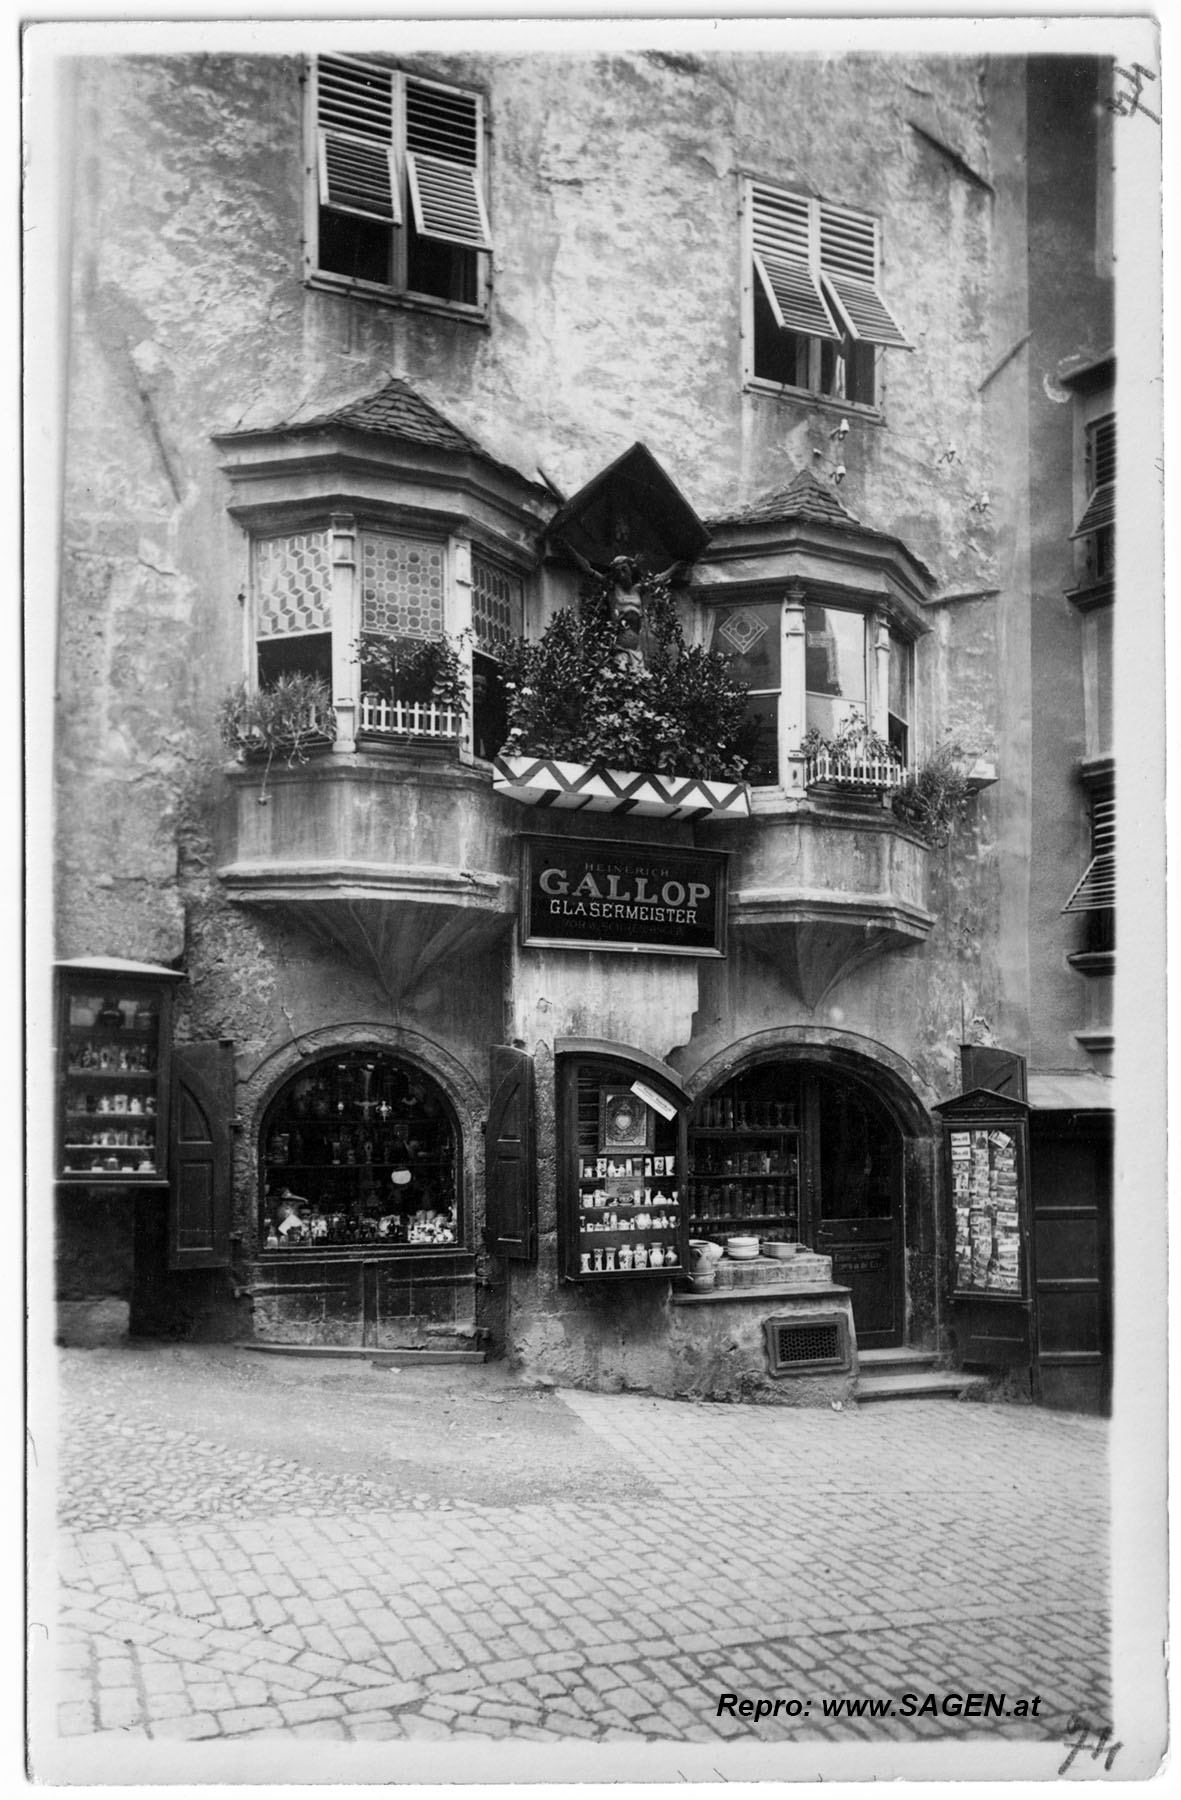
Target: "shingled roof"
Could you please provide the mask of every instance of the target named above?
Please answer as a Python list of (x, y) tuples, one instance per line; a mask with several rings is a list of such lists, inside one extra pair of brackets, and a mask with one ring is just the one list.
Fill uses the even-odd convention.
[(708, 521), (711, 528), (731, 524), (775, 523), (792, 519), (803, 519), (816, 523), (863, 529), (859, 521), (837, 498), (831, 487), (822, 481), (808, 468), (803, 468), (786, 487), (775, 490), (737, 511)]
[(401, 378), (392, 378), (378, 392), (338, 408), (289, 425), (289, 429), (301, 431), (328, 428), (350, 428), (378, 434), (401, 441), (415, 442), (449, 450), (476, 454), (489, 461), (496, 460), (474, 439), (457, 427)]

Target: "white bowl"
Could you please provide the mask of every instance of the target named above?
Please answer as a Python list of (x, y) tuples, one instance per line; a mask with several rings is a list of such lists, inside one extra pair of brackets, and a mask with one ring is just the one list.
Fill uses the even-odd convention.
[(726, 1254), (729, 1258), (737, 1260), (745, 1260), (756, 1259), (759, 1254), (759, 1239), (755, 1237), (729, 1237), (726, 1243)]

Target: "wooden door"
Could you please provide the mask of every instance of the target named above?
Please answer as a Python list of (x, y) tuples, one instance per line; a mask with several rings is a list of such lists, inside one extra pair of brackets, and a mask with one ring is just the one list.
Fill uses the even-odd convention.
[(902, 1344), (904, 1326), (902, 1151), (901, 1133), (870, 1091), (840, 1075), (812, 1076), (805, 1084), (806, 1134), (806, 1204), (811, 1223), (811, 1240), (819, 1253), (833, 1257), (833, 1282), (850, 1288), (857, 1341), (860, 1348), (884, 1348)]
[(1035, 1383), (1039, 1400), (1049, 1406), (1104, 1412), (1109, 1407), (1111, 1375), (1111, 1264), (1110, 1235), (1111, 1153), (1110, 1125), (1105, 1121), (1087, 1122), (1083, 1129), (1056, 1128), (1036, 1120), (1031, 1131), (1030, 1149), (1035, 1315)]

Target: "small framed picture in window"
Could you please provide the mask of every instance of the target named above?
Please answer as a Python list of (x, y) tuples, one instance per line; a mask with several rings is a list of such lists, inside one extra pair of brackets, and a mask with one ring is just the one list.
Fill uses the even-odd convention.
[(645, 1152), (653, 1149), (654, 1115), (644, 1102), (627, 1088), (609, 1087), (600, 1090), (599, 1149), (604, 1152)]

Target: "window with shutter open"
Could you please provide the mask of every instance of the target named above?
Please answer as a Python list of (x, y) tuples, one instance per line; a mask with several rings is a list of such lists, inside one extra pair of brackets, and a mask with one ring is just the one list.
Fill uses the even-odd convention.
[(838, 339), (842, 336), (822, 291), (815, 270), (813, 205), (806, 197), (783, 193), (755, 184), (752, 189), (752, 224), (755, 268), (779, 328), (807, 335)]
[(406, 88), (406, 164), (416, 227), (422, 236), (474, 249), (491, 250), (491, 238), (480, 180), (481, 123), (479, 96), (408, 80)]
[(1062, 910), (1066, 912), (1100, 910), (1114, 907), (1116, 895), (1115, 844), (1115, 799), (1113, 794), (1097, 796), (1092, 802), (1091, 825), (1091, 860)]
[(912, 348), (883, 303), (879, 291), (879, 228), (877, 220), (819, 204), (820, 274), (851, 337), (862, 342), (901, 348)]
[(315, 211), (308, 268), (312, 274), (471, 308), (481, 306), (486, 277), (480, 258), (492, 248), (485, 194), (484, 106), (481, 95), (408, 75), (374, 60), (326, 54), (315, 61), (310, 119), (315, 131), (311, 154)]
[(340, 58), (321, 57), (318, 64), (317, 109), (318, 186), (321, 206), (399, 225), (402, 217), (393, 136), (392, 73)]
[(754, 377), (856, 404), (875, 405), (877, 349), (912, 348), (881, 296), (881, 231), (877, 219), (829, 204), (807, 194), (777, 189), (754, 179), (747, 184), (749, 247), (753, 264), (752, 297), (753, 316), (748, 316), (749, 371)]

